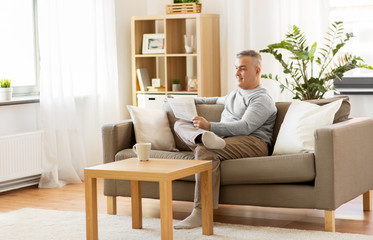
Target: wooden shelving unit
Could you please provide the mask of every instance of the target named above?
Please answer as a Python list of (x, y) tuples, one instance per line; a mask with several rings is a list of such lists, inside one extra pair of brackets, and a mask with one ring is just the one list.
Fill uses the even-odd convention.
[[(133, 104), (137, 105), (137, 94), (186, 95), (196, 95), (205, 97), (214, 96), (220, 96), (220, 51), (219, 28), (219, 15), (215, 14), (174, 14), (172, 15), (146, 16), (134, 16), (131, 20), (131, 26), (132, 38), (131, 42), (132, 70), (132, 82)], [(147, 68), (150, 80), (151, 78), (161, 78), (161, 85), (165, 85), (165, 91), (161, 92), (156, 92), (140, 91), (140, 87), (137, 79), (136, 68)], [(143, 34), (165, 34), (165, 53), (142, 54), (142, 50)], [(186, 53), (184, 45), (184, 35), (194, 35), (195, 49), (193, 53)], [(196, 77), (198, 82), (198, 91), (187, 91), (187, 76), (192, 77)], [(172, 92), (172, 80), (175, 78), (180, 79), (181, 87), (182, 91)]]

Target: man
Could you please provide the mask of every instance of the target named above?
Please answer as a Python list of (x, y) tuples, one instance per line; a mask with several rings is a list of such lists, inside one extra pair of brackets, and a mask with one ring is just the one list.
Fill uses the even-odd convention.
[[(261, 70), (261, 55), (257, 52), (252, 50), (248, 50), (237, 53), (235, 63), (237, 84), (238, 88), (227, 95), (223, 97), (197, 98), (195, 103), (202, 104), (224, 104), (224, 109), (222, 113), (220, 122), (209, 122), (204, 118), (200, 116), (194, 117), (193, 123), (181, 120), (176, 121), (174, 128), (177, 135), (194, 151), (195, 159), (204, 160), (212, 160), (213, 201), (214, 209), (218, 208), (220, 181), (220, 161), (231, 159), (265, 156), (268, 156), (268, 148), (272, 143), (272, 134), (277, 110), (273, 101), (266, 89), (261, 86), (260, 76)], [(200, 177), (197, 173), (195, 191), (194, 208), (190, 216), (185, 219), (174, 226), (175, 229), (182, 229), (198, 227), (202, 225), (201, 216), (200, 191)]]

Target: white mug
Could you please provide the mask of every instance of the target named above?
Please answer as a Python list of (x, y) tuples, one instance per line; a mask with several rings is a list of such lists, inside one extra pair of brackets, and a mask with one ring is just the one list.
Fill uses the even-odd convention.
[(138, 143), (133, 146), (133, 150), (137, 155), (138, 160), (141, 161), (148, 161), (149, 159), (150, 152), (151, 148), (151, 143)]

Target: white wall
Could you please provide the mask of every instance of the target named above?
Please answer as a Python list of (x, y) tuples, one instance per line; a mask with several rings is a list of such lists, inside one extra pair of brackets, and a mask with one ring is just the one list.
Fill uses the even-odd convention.
[(117, 58), (118, 68), (118, 77), (119, 87), (118, 85), (119, 97), (120, 115), (121, 119), (128, 119), (129, 115), (125, 105), (132, 105), (132, 91), (131, 84), (132, 86), (131, 75), (131, 16), (142, 15), (147, 15), (147, 9), (143, 6), (147, 6), (147, 0), (138, 0), (134, 1), (126, 0), (115, 0), (116, 16), (117, 48), (117, 52), (118, 60)]
[(348, 95), (350, 99), (351, 107), (350, 117), (368, 117), (373, 118), (373, 110), (372, 105), (373, 99), (373, 95)]
[(39, 115), (39, 103), (29, 103), (31, 104), (8, 105), (4, 106), (0, 106), (0, 114), (1, 118), (0, 125), (0, 136), (4, 136), (29, 132), (40, 130)]

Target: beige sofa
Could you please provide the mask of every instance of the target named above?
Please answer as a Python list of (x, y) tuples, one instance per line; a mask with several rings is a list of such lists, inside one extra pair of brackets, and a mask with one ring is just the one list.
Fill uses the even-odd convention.
[[(371, 210), (371, 189), (373, 189), (373, 119), (363, 118), (347, 119), (351, 106), (346, 98), (335, 116), (334, 124), (315, 130), (315, 153), (306, 153), (239, 159), (223, 161), (221, 165), (221, 186), (219, 204), (230, 204), (293, 208), (304, 208), (325, 210), (325, 231), (335, 231), (334, 209), (364, 193), (364, 210)], [(135, 156), (132, 150), (135, 140), (133, 125), (130, 119), (116, 123), (104, 125), (102, 129), (103, 139), (104, 163), (122, 160)], [(130, 185), (128, 181), (110, 180), (105, 180), (104, 187), (104, 192), (108, 200), (108, 213), (116, 214), (116, 196), (130, 196)], [(194, 176), (173, 182), (173, 200), (193, 201), (194, 187)], [(151, 158), (194, 159), (193, 155), (180, 140), (176, 138), (176, 145), (180, 152), (172, 152), (151, 150)], [(211, 121), (219, 121), (222, 107), (217, 105), (197, 105), (198, 114)], [(278, 111), (274, 132), (275, 141), (290, 102), (277, 102), (276, 106)], [(142, 182), (142, 196), (146, 198), (159, 198), (158, 184), (153, 182)], [(169, 107), (165, 106), (167, 111), (171, 127), (174, 125), (175, 119)], [(321, 100), (316, 102), (321, 105), (329, 102)]]

